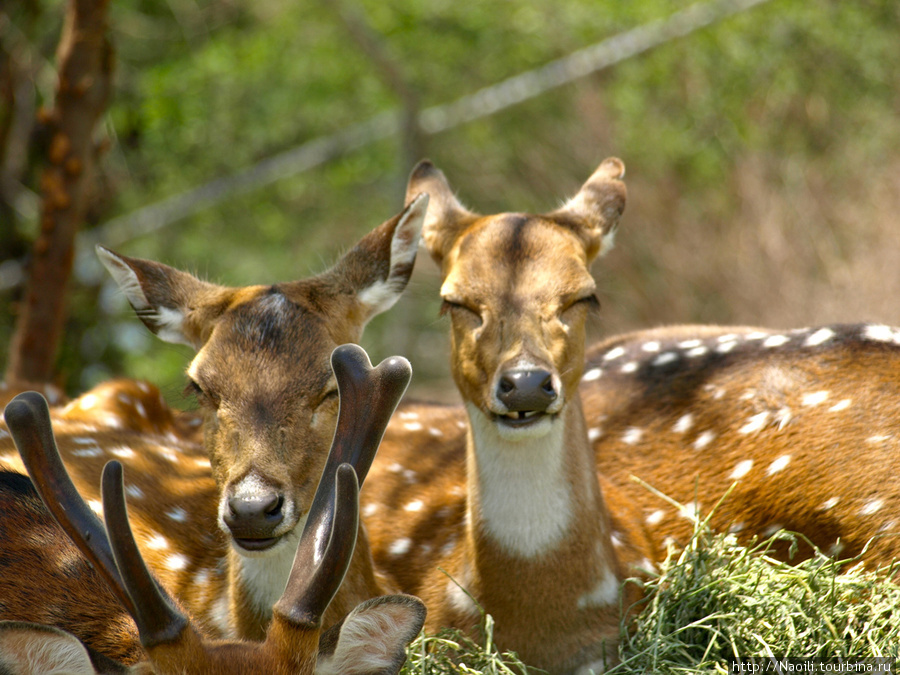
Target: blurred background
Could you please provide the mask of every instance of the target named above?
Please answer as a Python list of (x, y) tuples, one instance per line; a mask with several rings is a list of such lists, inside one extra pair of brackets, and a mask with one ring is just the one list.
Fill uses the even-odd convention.
[[(428, 157), (442, 168), (463, 203), (479, 212), (551, 210), (574, 193), (605, 156), (616, 155), (626, 161), (629, 196), (615, 251), (595, 265), (603, 310), (595, 337), (668, 323), (740, 323), (785, 328), (834, 322), (873, 321), (900, 325), (900, 4), (894, 0), (778, 0), (694, 5), (680, 0), (479, 0), (359, 0), (117, 0), (109, 5), (109, 32), (116, 58), (113, 100), (99, 128), (106, 150), (99, 159), (69, 294), (67, 323), (57, 369), (58, 384), (74, 394), (111, 375), (143, 376), (157, 384), (179, 406), (190, 349), (160, 342), (142, 326), (92, 258), (94, 241), (131, 256), (152, 258), (223, 284), (244, 285), (300, 278), (323, 270), (356, 240), (401, 209), (406, 176), (418, 158)], [(14, 1), (0, 11), (0, 344), (9, 344), (31, 245), (39, 229), (39, 169), (46, 150), (38, 110), (52, 102), (56, 80), (55, 53), (66, 3), (46, 0)], [(452, 400), (454, 391), (447, 375), (447, 321), (438, 317), (437, 268), (422, 250), (410, 288), (393, 310), (371, 322), (363, 342), (374, 362), (397, 352), (409, 357), (414, 367), (413, 394)]]

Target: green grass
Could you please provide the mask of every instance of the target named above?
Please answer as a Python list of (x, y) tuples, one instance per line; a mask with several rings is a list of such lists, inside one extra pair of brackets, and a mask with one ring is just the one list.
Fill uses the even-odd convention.
[[(629, 627), (623, 624), (620, 651), (621, 663), (606, 673), (620, 675), (639, 673), (674, 674), (730, 672), (730, 661), (735, 658), (767, 657), (842, 658), (854, 660), (900, 656), (900, 619), (893, 613), (900, 604), (900, 585), (888, 578), (895, 569), (868, 571), (856, 559), (838, 561), (817, 551), (812, 558), (795, 564), (784, 563), (768, 555), (775, 543), (787, 540), (796, 545), (802, 536), (784, 531), (749, 546), (739, 545), (734, 536), (710, 532), (706, 521), (697, 520), (693, 538), (683, 550), (670, 550), (657, 578), (626, 581), (640, 584), (646, 592), (639, 612)], [(485, 614), (482, 628), (486, 639), (479, 644), (450, 629), (435, 636), (422, 636), (410, 646), (405, 674), (483, 673), (520, 675), (529, 671), (512, 654), (499, 652), (492, 640), (493, 628), (491, 616)]]

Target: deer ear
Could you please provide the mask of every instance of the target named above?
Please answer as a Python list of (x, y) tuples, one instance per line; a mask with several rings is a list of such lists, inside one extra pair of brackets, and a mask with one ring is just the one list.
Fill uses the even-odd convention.
[(220, 286), (202, 281), (189, 274), (156, 262), (123, 256), (97, 245), (97, 254), (124, 294), (137, 315), (149, 329), (164, 341), (185, 344), (199, 350), (211, 331), (210, 320), (220, 315), (226, 306), (230, 290)]
[(419, 246), (421, 231), (429, 201), (429, 194), (420, 194), (411, 200), (404, 210), (368, 234), (335, 265), (326, 275), (337, 285), (341, 292), (353, 294), (365, 321), (385, 311), (395, 304), (406, 287), (411, 276)]
[(334, 626), (324, 633), (320, 639), (316, 675), (395, 675), (404, 664), (406, 657), (406, 647), (420, 632), (425, 621), (426, 611), (424, 604), (416, 597), (403, 595), (378, 597), (360, 604), (339, 624)]
[(77, 638), (66, 632), (50, 626), (23, 622), (4, 621), (0, 623), (0, 672), (7, 673), (96, 673), (86, 648)]
[(478, 217), (475, 213), (469, 211), (456, 199), (443, 173), (428, 161), (422, 161), (415, 167), (410, 176), (407, 188), (407, 201), (416, 194), (427, 192), (431, 199), (422, 234), (425, 245), (435, 262), (439, 265), (462, 231)]
[(585, 183), (577, 194), (559, 209), (547, 215), (575, 231), (585, 242), (589, 262), (599, 254), (603, 255), (611, 249), (620, 218), (624, 210), (626, 201), (626, 188), (622, 179), (625, 173), (624, 163), (618, 158), (610, 157), (605, 160)]

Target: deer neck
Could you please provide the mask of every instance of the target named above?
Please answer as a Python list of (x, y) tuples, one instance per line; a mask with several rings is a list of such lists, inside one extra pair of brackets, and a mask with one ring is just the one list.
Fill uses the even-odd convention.
[[(468, 477), (468, 541), (475, 542), (484, 555), (506, 559), (506, 564), (541, 567), (564, 556), (567, 565), (591, 568), (600, 573), (606, 566), (615, 578), (609, 584), (617, 587), (618, 567), (610, 536), (609, 519), (598, 484), (593, 455), (588, 440), (580, 400), (576, 395), (553, 423), (549, 432), (539, 437), (514, 440), (502, 439), (494, 423), (471, 405), (467, 405), (470, 423), (467, 447)], [(570, 560), (571, 555), (579, 555), (580, 561)]]
[(296, 553), (300, 533), (305, 523), (301, 522), (293, 533), (285, 537), (275, 550), (263, 555), (248, 556), (239, 554), (232, 547), (228, 554), (228, 603), (231, 618), (228, 632), (229, 636), (262, 641), (265, 637), (266, 629), (272, 617), (272, 608), (284, 591)]
[[(512, 441), (501, 439), (491, 421), (469, 405), (470, 424), (467, 447), (468, 494), (466, 532), (461, 553), (452, 567), (452, 583), (466, 589), (495, 620), (495, 638), (498, 645), (511, 645), (525, 661), (552, 672), (568, 672), (583, 659), (600, 662), (612, 656), (618, 633), (620, 583), (624, 576), (610, 536), (610, 520), (602, 498), (579, 399), (571, 400), (547, 434), (537, 438)], [(476, 619), (477, 609), (465, 595), (447, 585), (448, 600), (453, 612)]]

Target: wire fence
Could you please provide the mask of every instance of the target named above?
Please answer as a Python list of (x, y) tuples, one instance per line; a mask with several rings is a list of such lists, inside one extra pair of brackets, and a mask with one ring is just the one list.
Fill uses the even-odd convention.
[[(632, 57), (762, 4), (770, 0), (714, 0), (693, 5), (669, 16), (616, 35), (538, 68), (517, 75), (448, 103), (426, 108), (420, 112), (417, 122), (423, 134), (434, 135), (490, 115), (543, 94)], [(83, 254), (99, 241), (113, 247), (171, 224), (218, 203), (261, 188), (280, 180), (312, 169), (360, 148), (401, 133), (403, 114), (401, 110), (390, 110), (331, 135), (318, 138), (261, 161), (249, 167), (115, 218), (80, 236), (79, 248)]]

